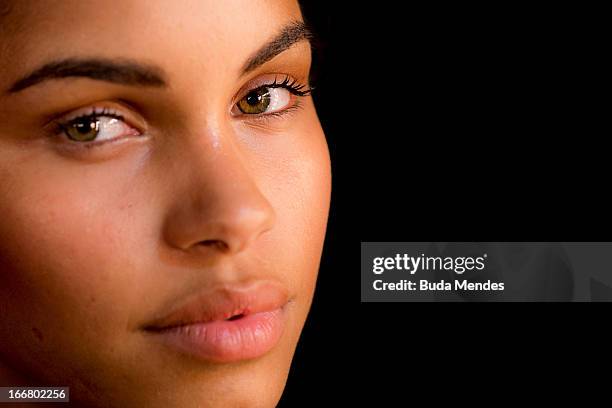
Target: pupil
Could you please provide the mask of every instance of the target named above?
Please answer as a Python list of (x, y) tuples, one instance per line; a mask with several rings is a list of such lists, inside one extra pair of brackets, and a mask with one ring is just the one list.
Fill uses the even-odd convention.
[(259, 104), (261, 101), (262, 97), (260, 94), (253, 92), (249, 94), (246, 99), (247, 103), (252, 106)]
[(86, 134), (93, 130), (95, 130), (96, 126), (96, 122), (89, 120), (85, 120), (87, 121), (81, 121), (76, 123), (75, 126), (78, 132), (82, 134)]

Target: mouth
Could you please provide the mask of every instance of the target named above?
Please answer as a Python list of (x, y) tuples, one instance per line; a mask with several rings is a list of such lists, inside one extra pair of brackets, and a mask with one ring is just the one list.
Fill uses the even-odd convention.
[(257, 358), (271, 351), (279, 341), (284, 330), (286, 315), (286, 307), (289, 302), (287, 290), (278, 283), (265, 281), (247, 285), (220, 285), (188, 297), (168, 313), (150, 323), (143, 328), (146, 333), (173, 351), (188, 355), (207, 362), (218, 363), (227, 363)]

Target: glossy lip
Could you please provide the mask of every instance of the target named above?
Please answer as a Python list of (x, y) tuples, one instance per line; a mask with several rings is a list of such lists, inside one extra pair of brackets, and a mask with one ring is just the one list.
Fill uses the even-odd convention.
[(168, 313), (146, 325), (144, 330), (175, 350), (209, 362), (226, 363), (256, 358), (270, 351), (278, 343), (284, 329), (286, 306), (289, 301), (287, 290), (281, 285), (272, 281), (261, 281), (244, 285), (223, 284), (197, 293), (189, 297)]

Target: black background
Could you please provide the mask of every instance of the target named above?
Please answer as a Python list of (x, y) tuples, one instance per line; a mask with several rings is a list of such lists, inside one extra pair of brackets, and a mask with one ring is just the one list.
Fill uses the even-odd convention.
[(575, 304), (366, 304), (359, 301), (359, 241), (610, 241), (612, 205), (609, 192), (609, 86), (603, 10), (557, 4), (496, 3), (492, 5), (455, 3), (402, 4), (364, 3), (358, 10), (355, 2), (333, 5), (320, 1), (304, 1), (304, 12), (321, 37), (315, 100), (332, 154), (333, 178), (332, 206), (321, 270), (311, 314), (304, 329), (281, 406), (327, 406), (331, 404), (391, 407), (413, 405), (418, 397), (437, 404), (442, 398), (473, 403), (550, 403), (561, 397), (566, 403), (578, 395), (582, 405), (600, 390), (595, 367), (609, 362), (605, 338), (611, 309), (607, 305)]

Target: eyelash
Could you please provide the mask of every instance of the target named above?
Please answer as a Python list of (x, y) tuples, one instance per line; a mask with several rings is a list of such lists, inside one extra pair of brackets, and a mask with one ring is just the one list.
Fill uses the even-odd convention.
[[(293, 94), (297, 96), (305, 96), (310, 94), (314, 88), (312, 87), (308, 87), (304, 84), (300, 84), (296, 79), (292, 79), (287, 75), (284, 80), (279, 83), (276, 78), (272, 84), (265, 84), (249, 91), (250, 92), (263, 88), (284, 88)], [(304, 90), (304, 88), (308, 88)]]
[[(279, 82), (276, 76), (273, 82), (261, 85), (250, 89), (241, 96), (244, 97), (249, 93), (265, 88), (284, 88), (293, 95), (300, 97), (310, 95), (315, 88), (298, 82), (297, 80), (287, 76), (281, 81)], [(250, 122), (256, 122), (261, 124), (293, 113), (303, 107), (299, 99), (298, 99), (289, 107), (282, 110), (268, 113), (251, 115), (245, 114), (239, 115), (243, 117), (248, 117)]]
[[(90, 107), (88, 113), (84, 113), (67, 120), (54, 120), (55, 128), (53, 133), (57, 135), (64, 134), (68, 137), (67, 132), (69, 127), (84, 119), (88, 119), (94, 121), (104, 117), (114, 118), (125, 122), (125, 117), (116, 110), (104, 107)], [(284, 88), (292, 94), (299, 97), (303, 97), (311, 94), (314, 88), (300, 83), (296, 79), (286, 76), (280, 83), (276, 77), (272, 83), (263, 84), (254, 88), (249, 89), (245, 94), (265, 88)], [(302, 108), (300, 101), (296, 100), (292, 105), (285, 109), (274, 112), (259, 114), (247, 114), (239, 115), (242, 117), (247, 117), (251, 120), (256, 121), (268, 120), (284, 116)], [(104, 140), (106, 141), (71, 142), (87, 148), (92, 148), (105, 143), (114, 141), (112, 140)]]
[[(101, 117), (108, 117), (117, 119), (125, 121), (125, 117), (113, 109), (106, 108), (106, 107), (93, 107), (89, 109), (92, 112), (81, 114), (66, 121), (58, 120), (54, 121), (56, 128), (56, 133), (66, 132), (69, 127), (74, 125), (80, 120), (85, 119), (89, 119), (93, 120), (98, 119)], [(79, 144), (85, 144), (87, 143), (81, 142)]]

